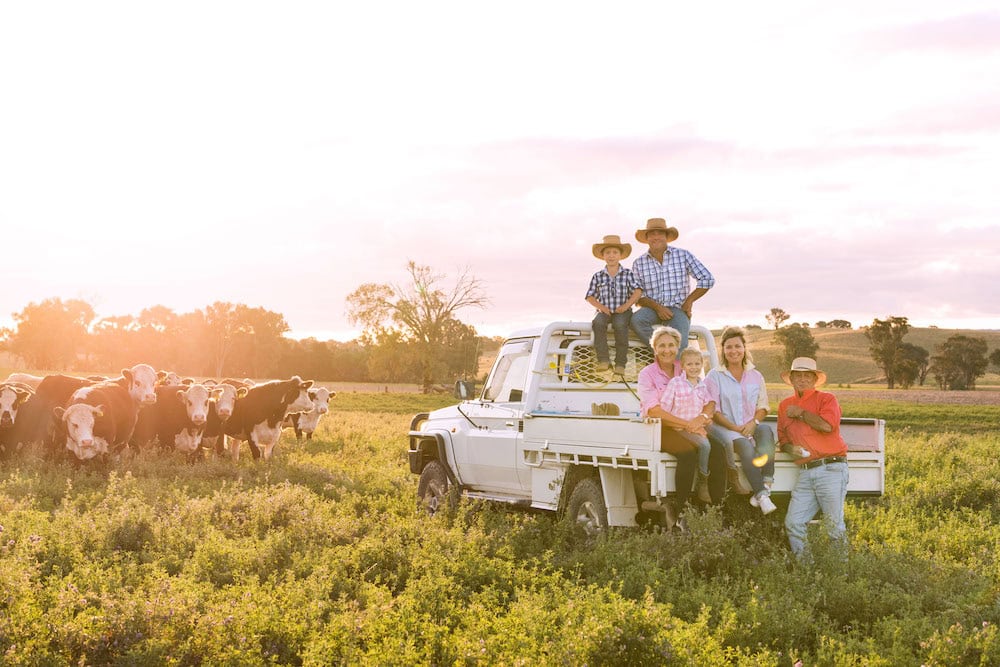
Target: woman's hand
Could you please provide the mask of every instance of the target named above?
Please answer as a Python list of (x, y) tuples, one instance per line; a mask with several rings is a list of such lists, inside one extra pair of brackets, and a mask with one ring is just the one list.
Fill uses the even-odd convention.
[(756, 422), (752, 420), (740, 426), (738, 430), (743, 436), (748, 438), (753, 436), (756, 428)]

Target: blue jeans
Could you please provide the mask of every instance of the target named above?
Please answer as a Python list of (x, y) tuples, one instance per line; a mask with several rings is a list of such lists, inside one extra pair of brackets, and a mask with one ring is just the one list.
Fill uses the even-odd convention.
[(709, 476), (709, 462), (711, 450), (711, 444), (708, 437), (684, 431), (678, 431), (681, 436), (693, 444), (697, 447), (699, 471), (705, 476)]
[(625, 367), (628, 359), (628, 345), (629, 325), (632, 314), (630, 310), (622, 313), (615, 313), (610, 316), (600, 312), (596, 314), (592, 322), (593, 335), (596, 357), (599, 362), (609, 362), (609, 353), (607, 335), (607, 327), (610, 321), (613, 328), (615, 340), (615, 366)]
[(661, 324), (669, 326), (677, 330), (681, 336), (678, 352), (687, 347), (691, 323), (689, 317), (679, 306), (668, 306), (673, 314), (673, 318), (662, 322), (654, 309), (646, 307), (641, 307), (632, 315), (631, 325), (636, 334), (649, 347), (653, 328)]
[[(731, 469), (736, 467), (734, 452), (739, 455), (742, 468), (755, 496), (765, 489), (764, 481), (773, 481), (775, 464), (774, 465), (775, 445), (773, 430), (762, 424), (756, 426), (752, 439), (743, 437), (738, 433), (725, 428), (717, 424), (713, 423), (708, 426), (709, 437), (722, 444), (726, 452), (727, 464)], [(760, 468), (753, 466), (752, 459), (763, 454), (768, 454), (768, 462)]]
[(844, 519), (844, 506), (849, 478), (849, 471), (847, 463), (832, 463), (808, 469), (800, 467), (798, 479), (793, 489), (785, 521), (785, 526), (791, 549), (797, 557), (802, 557), (806, 549), (807, 525), (819, 511), (823, 512), (825, 525), (831, 540), (846, 542), (846, 527)]

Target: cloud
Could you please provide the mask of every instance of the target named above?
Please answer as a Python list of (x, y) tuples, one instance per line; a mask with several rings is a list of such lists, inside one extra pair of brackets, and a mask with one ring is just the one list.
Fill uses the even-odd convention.
[(979, 13), (909, 24), (887, 29), (872, 31), (866, 34), (862, 41), (870, 49), (881, 51), (916, 51), (941, 50), (962, 53), (971, 52), (980, 53), (1000, 50), (1000, 13)]

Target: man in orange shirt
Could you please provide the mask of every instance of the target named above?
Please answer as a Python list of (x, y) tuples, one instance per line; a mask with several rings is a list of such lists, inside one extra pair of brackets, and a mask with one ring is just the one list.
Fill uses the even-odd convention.
[(828, 533), (833, 540), (846, 541), (846, 527), (844, 521), (844, 507), (849, 477), (847, 461), (847, 447), (840, 434), (841, 409), (835, 395), (815, 389), (826, 382), (826, 374), (818, 369), (815, 360), (803, 356), (793, 360), (790, 370), (781, 374), (782, 379), (795, 390), (794, 394), (780, 403), (778, 413), (778, 440), (783, 450), (795, 457), (800, 469), (798, 478), (792, 492), (785, 523), (791, 549), (798, 558), (805, 552), (807, 525), (819, 511), (823, 512)]

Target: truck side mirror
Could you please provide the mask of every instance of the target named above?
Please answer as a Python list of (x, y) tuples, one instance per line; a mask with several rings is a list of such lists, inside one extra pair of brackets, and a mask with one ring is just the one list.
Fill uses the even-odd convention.
[(460, 380), (455, 382), (454, 393), (455, 397), (461, 400), (470, 400), (475, 394), (475, 381), (468, 381)]

